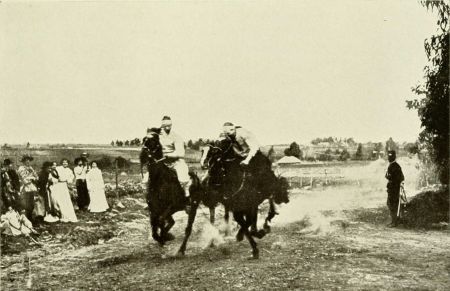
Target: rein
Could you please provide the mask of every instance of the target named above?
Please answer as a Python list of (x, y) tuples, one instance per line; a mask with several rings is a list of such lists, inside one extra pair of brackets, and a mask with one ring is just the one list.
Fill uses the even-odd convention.
[(238, 193), (239, 192), (243, 189), (245, 182), (246, 182), (247, 172), (248, 171), (244, 170), (244, 173), (240, 187), (239, 186), (238, 190), (237, 190), (230, 196), (232, 197), (236, 196)]

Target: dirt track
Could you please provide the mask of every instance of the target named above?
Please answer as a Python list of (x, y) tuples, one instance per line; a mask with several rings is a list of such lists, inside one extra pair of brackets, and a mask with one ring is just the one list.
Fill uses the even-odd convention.
[[(2, 290), (24, 290), (28, 284), (35, 290), (87, 289), (96, 290), (208, 290), (214, 289), (235, 290), (267, 290), (293, 288), (306, 290), (317, 289), (365, 289), (380, 290), (405, 289), (448, 290), (450, 286), (450, 235), (449, 231), (425, 231), (385, 228), (388, 218), (384, 207), (355, 209), (342, 204), (343, 209), (331, 209), (327, 211), (311, 212), (306, 216), (299, 211), (297, 219), (282, 214), (291, 212), (286, 207), (280, 209), (280, 216), (276, 216), (272, 233), (259, 241), (262, 257), (258, 260), (249, 260), (250, 248), (246, 241), (237, 244), (232, 236), (224, 239), (207, 222), (206, 210), (201, 210), (185, 258), (173, 256), (180, 244), (183, 231), (185, 215), (180, 213), (176, 216), (177, 222), (173, 232), (178, 237), (163, 250), (148, 238), (149, 231), (147, 219), (143, 217), (120, 223), (118, 236), (99, 245), (70, 249), (62, 249), (50, 244), (29, 252), (31, 273), (26, 253), (2, 258)], [(316, 195), (299, 193), (290, 208), (295, 207), (296, 201), (302, 201), (308, 208), (321, 200), (321, 194), (328, 193), (317, 191)], [(213, 248), (205, 247), (213, 239), (217, 239), (220, 245)]]

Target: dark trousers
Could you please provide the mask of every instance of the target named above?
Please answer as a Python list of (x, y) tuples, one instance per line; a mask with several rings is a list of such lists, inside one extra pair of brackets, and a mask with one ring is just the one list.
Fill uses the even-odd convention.
[(24, 208), (26, 217), (30, 220), (32, 220), (32, 216), (34, 207), (34, 197), (36, 194), (35, 190), (31, 192), (23, 192), (21, 195), (21, 205), (23, 210)]
[(399, 185), (395, 187), (391, 187), (387, 189), (388, 194), (387, 203), (388, 208), (390, 212), (390, 215), (392, 220), (392, 224), (396, 224), (398, 223), (398, 219), (397, 215), (399, 199), (400, 195), (400, 185)]
[(79, 209), (83, 209), (87, 207), (90, 203), (90, 199), (88, 191), (86, 181), (84, 180), (78, 179), (76, 180), (77, 198), (77, 204), (79, 208)]

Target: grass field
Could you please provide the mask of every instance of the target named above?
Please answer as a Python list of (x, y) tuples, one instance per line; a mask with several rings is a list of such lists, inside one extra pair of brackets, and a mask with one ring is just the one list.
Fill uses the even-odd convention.
[[(450, 238), (448, 230), (433, 231), (420, 229), (388, 228), (389, 216), (385, 204), (386, 199), (384, 173), (387, 163), (381, 160), (365, 165), (340, 167), (343, 184), (319, 184), (313, 188), (307, 187), (290, 189), (290, 202), (277, 207), (279, 214), (272, 221), (272, 232), (257, 242), (261, 252), (260, 260), (250, 260), (250, 246), (246, 240), (239, 243), (235, 241), (236, 223), (231, 223), (232, 236), (225, 236), (226, 226), (220, 218), (223, 214), (222, 206), (218, 208), (218, 220), (213, 226), (208, 222), (208, 210), (203, 207), (199, 209), (185, 258), (174, 255), (181, 243), (186, 223), (186, 214), (180, 211), (174, 216), (176, 223), (172, 231), (177, 238), (161, 249), (151, 238), (143, 191), (125, 193), (119, 198), (126, 208), (115, 208), (105, 214), (77, 213), (80, 221), (74, 224), (45, 225), (39, 228), (41, 245), (35, 245), (23, 238), (9, 238), (2, 236), (1, 285), (4, 290), (122, 290), (288, 290), (448, 290), (450, 286), (448, 274), (450, 269), (448, 248)], [(407, 181), (409, 198), (414, 194), (417, 175), (413, 160), (400, 159)], [(260, 209), (260, 225), (268, 207), (264, 202)], [(302, 168), (288, 168), (294, 177)], [(108, 200), (113, 206), (116, 198), (112, 191)], [(210, 242), (215, 242), (215, 247), (208, 247)]]

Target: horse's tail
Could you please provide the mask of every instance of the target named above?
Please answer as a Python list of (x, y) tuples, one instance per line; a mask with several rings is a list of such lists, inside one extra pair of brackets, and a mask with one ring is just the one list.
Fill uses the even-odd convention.
[(289, 190), (289, 185), (287, 179), (284, 177), (278, 176), (280, 177), (276, 177), (276, 181), (272, 192), (273, 196), (273, 199), (276, 204), (287, 203), (289, 202), (289, 193), (288, 188)]

